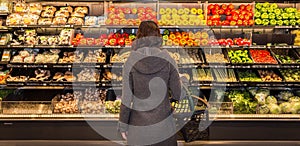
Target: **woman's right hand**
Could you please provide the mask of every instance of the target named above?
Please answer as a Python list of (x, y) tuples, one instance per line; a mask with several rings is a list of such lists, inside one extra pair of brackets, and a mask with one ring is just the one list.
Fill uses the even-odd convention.
[(121, 132), (121, 135), (124, 140), (128, 140), (127, 139), (128, 132)]

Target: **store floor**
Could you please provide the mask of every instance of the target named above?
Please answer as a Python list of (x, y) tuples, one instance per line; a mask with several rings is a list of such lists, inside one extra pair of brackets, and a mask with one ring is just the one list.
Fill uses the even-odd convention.
[[(181, 141), (179, 141), (179, 146), (300, 146), (300, 141), (198, 141), (189, 143), (185, 143)], [(106, 141), (47, 141), (49, 140), (41, 141), (25, 141), (21, 140), (23, 141), (0, 141), (0, 146), (119, 146), (121, 145), (112, 142)]]

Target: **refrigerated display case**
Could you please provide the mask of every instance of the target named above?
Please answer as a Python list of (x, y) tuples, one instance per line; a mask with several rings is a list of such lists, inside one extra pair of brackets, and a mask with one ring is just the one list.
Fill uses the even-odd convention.
[[(286, 3), (270, 3), (250, 1), (243, 3), (228, 1), (132, 1), (128, 2), (120, 1), (80, 0), (76, 1), (66, 0), (62, 2), (42, 0), (33, 1), (19, 2), (1, 1), (0, 19), (3, 24), (0, 29), (1, 35), (1, 51), (0, 97), (2, 98), (0, 119), (3, 126), (0, 129), (4, 134), (0, 136), (1, 139), (101, 139), (121, 139), (117, 135), (117, 125), (122, 85), (122, 66), (130, 54), (130, 47), (136, 36), (137, 29), (141, 21), (150, 19), (156, 21), (160, 26), (163, 42), (162, 48), (168, 50), (171, 57), (175, 59), (179, 67), (179, 71), (189, 79), (190, 83), (189, 88), (196, 91), (197, 96), (206, 97), (211, 106), (208, 110), (212, 124), (208, 127), (209, 132), (208, 139), (213, 140), (300, 140), (296, 133), (299, 129), (300, 107), (299, 82), (300, 78), (299, 49), (297, 37), (299, 36), (300, 3), (293, 1)], [(276, 18), (280, 15), (275, 13), (275, 18), (262, 18), (257, 12), (261, 11), (267, 15), (278, 9), (284, 13), (288, 13), (288, 18)], [(281, 25), (281, 19), (290, 20)], [(257, 19), (263, 19), (260, 24)], [(29, 130), (33, 134), (26, 134)]]

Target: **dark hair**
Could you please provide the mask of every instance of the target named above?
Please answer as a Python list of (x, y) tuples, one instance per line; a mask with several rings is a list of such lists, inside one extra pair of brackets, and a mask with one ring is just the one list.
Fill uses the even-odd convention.
[(157, 24), (153, 21), (142, 21), (140, 25), (137, 32), (137, 37), (135, 41), (133, 43), (133, 50), (136, 50), (143, 47), (160, 47), (162, 44), (162, 38), (160, 32), (160, 30)]

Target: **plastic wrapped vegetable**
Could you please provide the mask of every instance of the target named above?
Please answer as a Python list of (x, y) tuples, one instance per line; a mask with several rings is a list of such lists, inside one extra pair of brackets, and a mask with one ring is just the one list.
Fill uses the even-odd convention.
[(291, 113), (292, 109), (292, 107), (291, 103), (287, 102), (283, 102), (285, 103), (281, 103), (279, 106), (281, 109), (282, 113), (287, 113), (285, 114), (290, 113)]
[(270, 110), (267, 105), (263, 105), (259, 107), (258, 110), (258, 114), (268, 114)]
[(271, 114), (280, 114), (281, 112), (281, 108), (276, 104), (272, 104), (272, 103), (268, 105), (268, 107), (270, 111)]
[(277, 104), (277, 99), (273, 96), (268, 96), (266, 99), (266, 104)]
[(296, 96), (293, 96), (288, 99), (290, 103), (291, 102), (300, 102), (300, 97)]
[(292, 92), (288, 91), (283, 91), (279, 93), (278, 97), (282, 100), (287, 100), (291, 97), (294, 96)]

